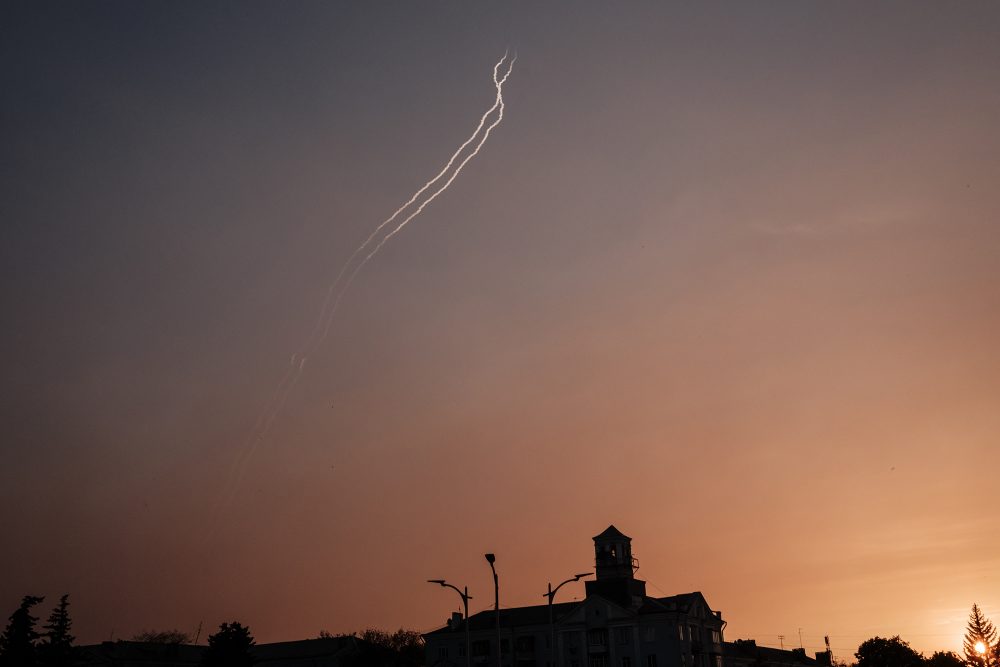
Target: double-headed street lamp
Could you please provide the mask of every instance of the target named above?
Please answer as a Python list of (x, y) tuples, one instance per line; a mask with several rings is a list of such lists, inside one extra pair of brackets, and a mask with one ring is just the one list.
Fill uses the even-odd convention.
[(551, 583), (548, 583), (548, 592), (542, 595), (548, 598), (548, 610), (550, 630), (550, 656), (553, 658), (552, 663), (552, 667), (556, 667), (556, 663), (561, 661), (556, 654), (556, 643), (553, 606), (554, 597), (559, 589), (565, 584), (578, 581), (584, 577), (589, 576), (594, 573), (587, 572), (574, 575), (573, 577), (562, 582), (553, 589)]
[(491, 568), (493, 576), (495, 592), (495, 620), (497, 636), (497, 667), (502, 667), (501, 656), (501, 634), (500, 625), (498, 576), (495, 569), (495, 555), (492, 553), (486, 553), (485, 557)]
[(469, 621), (468, 602), (472, 598), (468, 593), (467, 586), (462, 590), (440, 578), (439, 580), (428, 580), (428, 583), (434, 583), (442, 586), (451, 588), (457, 592), (461, 597), (464, 605), (464, 618), (466, 645), (466, 659), (467, 667), (471, 667), (471, 645)]

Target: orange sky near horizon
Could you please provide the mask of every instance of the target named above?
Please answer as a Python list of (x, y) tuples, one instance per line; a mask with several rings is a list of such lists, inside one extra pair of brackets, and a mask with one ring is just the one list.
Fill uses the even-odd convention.
[[(503, 605), (542, 604), (546, 585), (593, 567), (591, 538), (612, 523), (631, 537), (650, 595), (701, 591), (728, 623), (725, 636), (784, 646), (821, 650), (825, 634), (844, 660), (868, 637), (899, 635), (919, 651), (958, 650), (973, 602), (1000, 624), (1000, 409), (1000, 87), (1000, 4), (812, 4), (483, 3), (474, 5), (214, 2), (193, 5), (111, 3), (7, 6), (0, 17), (0, 76), (6, 91), (0, 134), (0, 298), (3, 302), (0, 474), (0, 589), (0, 614), (10, 614), (24, 594), (46, 595), (40, 616), (67, 591), (80, 642), (128, 637), (144, 629), (209, 629), (236, 618), (265, 643), (375, 627), (432, 630), (457, 608), (458, 596), (425, 582), (436, 577), (470, 587), (476, 611), (491, 606), (492, 580), (483, 553), (496, 552)], [(253, 424), (312, 328), (329, 285), (358, 243), (442, 166), (495, 98), (490, 69), (509, 45), (520, 57), (504, 90), (505, 119), (456, 181), (359, 273), (322, 342), (262, 441), (254, 445)], [(561, 601), (583, 593), (575, 584), (560, 591)]]

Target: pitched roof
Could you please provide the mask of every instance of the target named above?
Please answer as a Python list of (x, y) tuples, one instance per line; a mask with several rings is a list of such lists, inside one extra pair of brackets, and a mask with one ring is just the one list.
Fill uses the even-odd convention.
[[(638, 610), (639, 614), (675, 612), (687, 612), (695, 602), (705, 599), (698, 591), (694, 592), (659, 598), (646, 596)], [(500, 609), (500, 624), (504, 628), (548, 624), (548, 604), (531, 606)], [(474, 632), (492, 629), (495, 625), (494, 610), (488, 609), (471, 615), (469, 619), (470, 631)], [(553, 616), (556, 622), (573, 612), (578, 605), (583, 604), (583, 600), (553, 604)], [(423, 637), (442, 635), (454, 631), (465, 630), (461, 622), (453, 627), (449, 625), (424, 634)]]
[[(502, 627), (512, 627), (549, 624), (548, 604), (500, 609), (500, 622)], [(491, 629), (495, 627), (494, 609), (488, 609), (469, 616), (469, 623), (470, 631), (478, 631)], [(558, 603), (552, 604), (553, 617), (557, 622), (568, 614), (579, 605), (580, 601)], [(445, 634), (453, 630), (450, 626), (445, 627), (426, 633), (425, 637), (434, 635)], [(458, 630), (464, 630), (464, 626), (460, 621), (453, 629)]]
[(160, 665), (198, 665), (205, 647), (182, 644), (165, 644), (117, 640), (107, 641), (94, 645), (86, 645), (79, 647), (80, 657), (85, 664), (92, 665), (128, 663), (132, 664), (143, 663), (151, 666)]
[(623, 539), (631, 542), (631, 538), (625, 535), (612, 524), (601, 533), (593, 538), (591, 539), (596, 540)]
[(354, 636), (344, 636), (328, 637), (263, 644), (258, 644), (252, 647), (251, 651), (257, 663), (269, 663), (308, 659), (329, 658), (355, 652), (366, 642)]

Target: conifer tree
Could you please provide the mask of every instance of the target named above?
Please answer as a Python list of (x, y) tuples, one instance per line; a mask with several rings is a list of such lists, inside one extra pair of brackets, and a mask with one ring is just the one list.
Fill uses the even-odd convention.
[(208, 637), (208, 649), (203, 653), (201, 664), (205, 667), (252, 667), (254, 659), (251, 653), (251, 648), (255, 643), (249, 629), (237, 622), (222, 623), (218, 632)]
[(72, 623), (68, 613), (68, 594), (62, 596), (58, 606), (53, 609), (44, 628), (43, 640), (38, 649), (40, 662), (47, 667), (65, 667), (71, 665), (73, 661), (73, 648), (72, 644), (75, 638), (69, 633)]
[[(998, 648), (997, 631), (990, 620), (984, 615), (978, 605), (974, 604), (971, 611), (963, 644), (966, 661), (970, 667), (995, 667), (995, 658)], [(980, 653), (976, 648), (980, 642), (986, 652)]]
[(35, 643), (39, 636), (35, 629), (37, 618), (31, 615), (31, 608), (45, 599), (31, 595), (23, 597), (20, 607), (12, 613), (7, 626), (0, 638), (0, 667), (33, 667), (36, 663)]

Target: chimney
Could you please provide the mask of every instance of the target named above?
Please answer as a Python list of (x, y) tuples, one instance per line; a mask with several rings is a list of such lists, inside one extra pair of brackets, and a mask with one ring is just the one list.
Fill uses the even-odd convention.
[(462, 612), (452, 612), (451, 618), (447, 622), (448, 627), (452, 630), (457, 630), (462, 626), (463, 616)]

